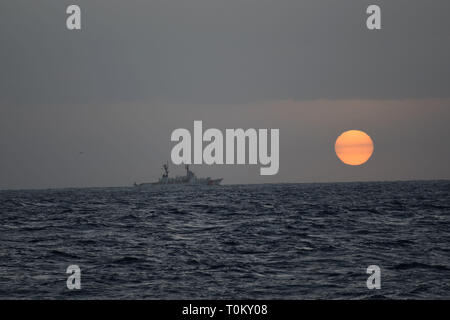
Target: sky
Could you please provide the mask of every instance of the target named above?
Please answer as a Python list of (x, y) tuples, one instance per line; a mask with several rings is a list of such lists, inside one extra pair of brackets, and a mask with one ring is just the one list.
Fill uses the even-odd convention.
[[(120, 186), (157, 179), (161, 173), (161, 164), (169, 160), (172, 145), (169, 134), (178, 127), (193, 130), (193, 120), (202, 120), (204, 128), (280, 128), (280, 170), (276, 176), (260, 176), (258, 166), (192, 166), (198, 176), (224, 177), (224, 183), (311, 182), (450, 179), (449, 121), (450, 117), (450, 1), (400, 0), (395, 1), (327, 0), (178, 0), (140, 1), (134, 0), (42, 1), (4, 0), (0, 4), (0, 189), (105, 186)], [(358, 167), (348, 166), (340, 162), (334, 151), (334, 142), (341, 133), (353, 129), (365, 131), (374, 140), (374, 153), (368, 162)], [(66, 30), (66, 6), (78, 3), (82, 12), (82, 31)], [(382, 30), (370, 31), (366, 28), (366, 8), (370, 3), (381, 6)], [(184, 174), (183, 168), (172, 166), (171, 174)]]

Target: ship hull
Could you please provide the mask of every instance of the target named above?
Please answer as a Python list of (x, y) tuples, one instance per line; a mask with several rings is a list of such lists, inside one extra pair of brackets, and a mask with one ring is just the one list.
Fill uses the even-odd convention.
[(144, 187), (148, 187), (164, 185), (172, 185), (177, 186), (175, 185), (181, 186), (185, 185), (186, 186), (196, 185), (201, 186), (201, 185), (206, 186), (215, 186), (220, 185), (223, 179), (219, 178), (220, 179), (206, 179), (198, 181), (181, 182), (169, 181), (161, 181), (150, 183), (141, 183), (134, 186), (140, 188)]

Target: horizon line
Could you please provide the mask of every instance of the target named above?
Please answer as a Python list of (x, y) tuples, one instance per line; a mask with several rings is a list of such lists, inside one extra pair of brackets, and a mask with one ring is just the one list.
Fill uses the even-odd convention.
[[(293, 184), (334, 184), (357, 183), (377, 183), (410, 182), (426, 182), (439, 181), (441, 182), (446, 181), (450, 182), (450, 178), (441, 178), (437, 179), (407, 179), (385, 180), (367, 180), (363, 181), (359, 180), (345, 181), (334, 181), (312, 182), (277, 182), (255, 183), (238, 183), (222, 184), (218, 186), (207, 186), (207, 188), (215, 188), (223, 186), (241, 186), (264, 185), (270, 185)], [(99, 189), (109, 189), (128, 188), (133, 189), (137, 187), (130, 185), (123, 185), (121, 186), (97, 186), (75, 187), (54, 187), (32, 188), (27, 188), (19, 189), (21, 188), (4, 189), (0, 188), (0, 192), (15, 191), (34, 191), (57, 190)], [(155, 188), (161, 188), (162, 185), (155, 185)], [(145, 187), (146, 190), (152, 189), (154, 187)], [(183, 187), (191, 185), (188, 184), (182, 185)], [(198, 185), (193, 185), (192, 186), (199, 187)], [(204, 187), (206, 186), (199, 186)]]

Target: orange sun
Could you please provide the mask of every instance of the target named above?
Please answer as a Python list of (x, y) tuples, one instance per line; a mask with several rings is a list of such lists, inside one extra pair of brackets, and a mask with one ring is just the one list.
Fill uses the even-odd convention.
[(337, 139), (335, 143), (335, 150), (336, 154), (341, 161), (346, 164), (355, 166), (360, 165), (368, 161), (371, 156), (373, 152), (374, 148), (373, 142), (369, 135), (362, 131), (356, 130), (350, 130), (341, 134)]

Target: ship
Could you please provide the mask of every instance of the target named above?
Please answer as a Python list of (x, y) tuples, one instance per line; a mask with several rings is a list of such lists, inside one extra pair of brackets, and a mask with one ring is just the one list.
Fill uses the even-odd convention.
[(214, 179), (209, 177), (205, 178), (198, 178), (195, 173), (190, 170), (189, 165), (185, 165), (186, 175), (184, 176), (169, 177), (169, 167), (167, 163), (162, 166), (163, 172), (162, 176), (157, 182), (143, 183), (138, 184), (134, 183), (134, 187), (143, 187), (157, 185), (205, 185), (209, 186), (220, 185), (223, 179), (222, 178)]

